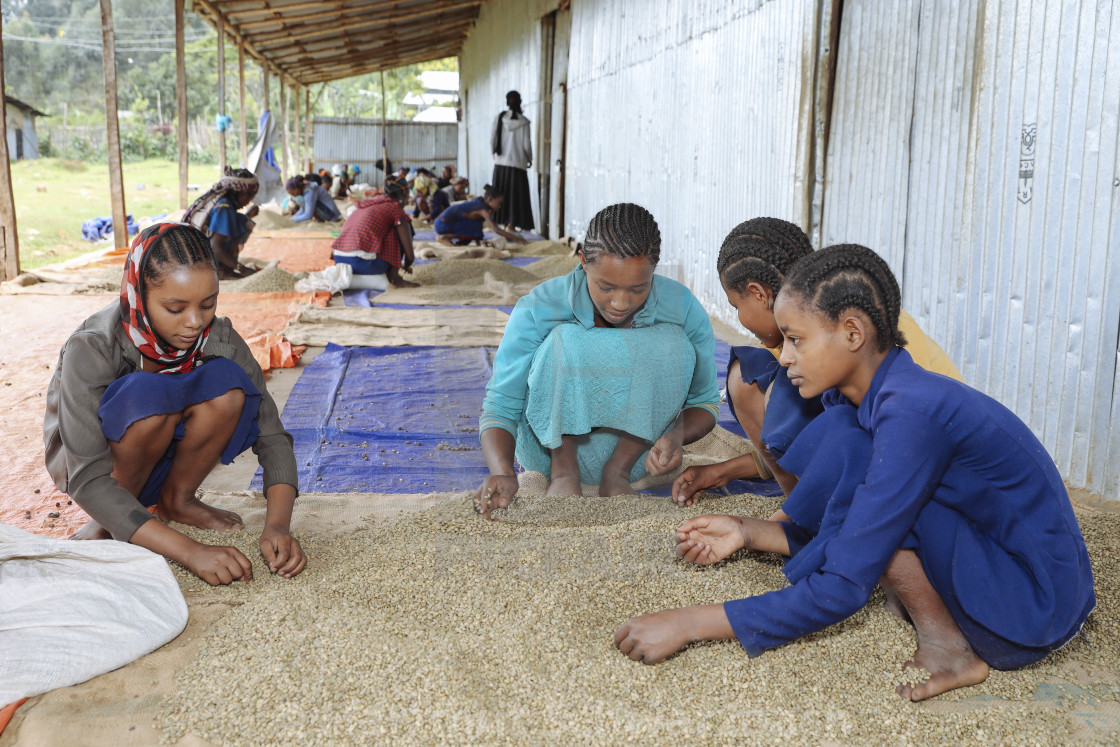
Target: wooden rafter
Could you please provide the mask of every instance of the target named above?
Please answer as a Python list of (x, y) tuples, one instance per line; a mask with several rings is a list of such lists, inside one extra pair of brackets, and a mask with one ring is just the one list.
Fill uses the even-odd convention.
[(457, 53), (474, 23), (482, 0), (271, 0), (194, 0), (194, 9), (215, 26), (224, 25), (226, 32), (247, 54), (290, 86), (304, 86), (449, 56)]

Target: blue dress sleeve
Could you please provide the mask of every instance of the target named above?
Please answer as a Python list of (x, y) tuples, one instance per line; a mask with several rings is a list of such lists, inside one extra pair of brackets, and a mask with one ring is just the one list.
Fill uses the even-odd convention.
[(231, 205), (223, 199), (216, 203), (210, 212), (207, 226), (209, 235), (221, 235), (228, 239), (237, 235), (235, 212)]
[(925, 415), (900, 408), (882, 408), (874, 426), (871, 462), (863, 485), (856, 489), (850, 508), (838, 531), (815, 550), (823, 560), (819, 568), (803, 575), (791, 586), (754, 597), (726, 602), (724, 608), (739, 642), (751, 656), (839, 622), (864, 606), (896, 551), (902, 546), (923, 507), (929, 501), (952, 459), (952, 443), (939, 422)]
[(303, 195), (304, 199), (303, 204), (299, 210), (292, 217), (293, 222), (303, 222), (309, 220), (314, 216), (315, 208), (318, 198), (317, 194), (313, 189), (305, 188)]

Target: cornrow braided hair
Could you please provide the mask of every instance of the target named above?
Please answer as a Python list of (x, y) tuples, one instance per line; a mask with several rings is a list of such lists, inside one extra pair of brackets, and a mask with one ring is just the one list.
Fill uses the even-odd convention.
[(780, 219), (759, 217), (744, 222), (735, 227), (724, 240), (717, 259), (717, 271), (723, 284), (728, 288), (742, 294), (750, 282), (755, 281), (767, 285), (775, 296), (779, 291), (788, 272), (797, 261), (813, 252), (812, 246), (807, 237), (796, 225)]
[(175, 266), (192, 267), (196, 265), (203, 264), (216, 271), (216, 263), (210, 243), (203, 233), (192, 226), (181, 224), (164, 230), (147, 251), (142, 264), (142, 292), (146, 294), (146, 288), (160, 283), (163, 277)]
[(797, 263), (786, 280), (784, 293), (796, 293), (835, 323), (846, 310), (858, 309), (868, 316), (877, 333), (879, 351), (886, 351), (892, 346), (906, 346), (906, 340), (898, 327), (901, 299), (900, 289), (897, 280), (885, 260), (869, 248), (855, 244), (842, 244), (828, 247), (811, 254)]
[(660, 258), (661, 239), (658, 224), (650, 212), (635, 203), (617, 203), (600, 210), (590, 221), (585, 239), (579, 247), (585, 261), (593, 264), (602, 254), (609, 254), (620, 258), (645, 257), (655, 266)]

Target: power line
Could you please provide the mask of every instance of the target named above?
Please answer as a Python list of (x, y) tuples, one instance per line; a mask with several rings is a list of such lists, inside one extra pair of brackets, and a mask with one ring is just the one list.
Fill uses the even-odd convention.
[[(63, 39), (24, 37), (7, 33), (3, 33), (3, 41), (19, 41), (68, 47), (92, 51), (99, 51), (103, 48), (101, 41), (74, 39)], [(116, 53), (143, 52), (174, 52), (176, 47), (131, 46), (138, 42), (134, 41), (116, 45)], [(211, 51), (206, 49), (187, 49), (186, 53), (199, 53)], [(167, 39), (164, 41), (173, 41), (173, 39)], [(191, 39), (188, 41), (195, 41), (198, 39)]]

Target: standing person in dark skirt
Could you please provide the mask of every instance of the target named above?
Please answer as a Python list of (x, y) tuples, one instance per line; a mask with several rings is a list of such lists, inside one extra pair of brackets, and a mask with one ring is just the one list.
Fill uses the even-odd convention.
[(492, 129), (491, 146), (495, 161), (492, 182), (497, 191), (506, 196), (503, 205), (494, 218), (497, 223), (510, 229), (532, 230), (535, 226), (533, 219), (527, 170), (532, 164), (532, 150), (530, 138), (530, 122), (521, 111), (521, 95), (516, 91), (510, 91), (506, 96), (508, 111), (501, 112), (496, 118)]

